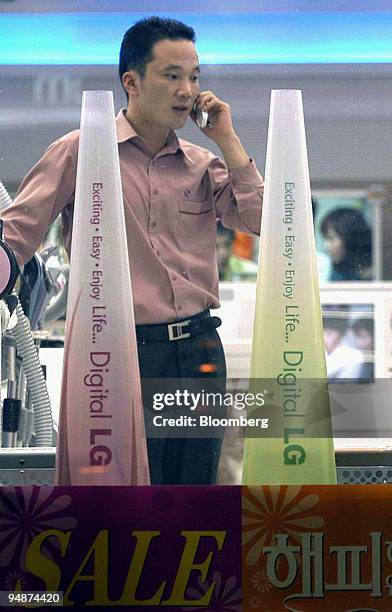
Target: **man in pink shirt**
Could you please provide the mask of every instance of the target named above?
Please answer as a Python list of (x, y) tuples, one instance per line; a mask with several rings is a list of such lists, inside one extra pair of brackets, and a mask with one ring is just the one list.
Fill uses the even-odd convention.
[[(119, 73), (127, 98), (127, 109), (119, 112), (116, 122), (140, 365), (141, 378), (186, 378), (217, 379), (223, 391), (226, 374), (223, 350), (216, 329), (221, 320), (210, 316), (209, 308), (218, 308), (218, 275), (215, 252), (216, 219), (226, 227), (259, 234), (264, 183), (254, 164), (249, 158), (233, 128), (229, 105), (216, 97), (212, 92), (199, 90), (199, 65), (193, 29), (175, 20), (153, 17), (137, 22), (124, 35), (120, 53)], [(20, 265), (29, 260), (57, 215), (61, 212), (64, 243), (70, 253), (79, 132), (75, 130), (54, 142), (22, 182), (12, 206), (3, 214), (5, 239), (14, 251)], [(159, 438), (148, 438), (148, 451), (152, 484), (205, 484), (215, 483), (221, 442), (219, 438)], [(174, 130), (182, 128), (188, 117), (195, 121), (194, 104), (208, 113), (210, 125), (200, 130), (219, 146), (224, 161), (206, 149), (178, 138)], [(151, 417), (151, 409), (145, 406), (146, 418)]]

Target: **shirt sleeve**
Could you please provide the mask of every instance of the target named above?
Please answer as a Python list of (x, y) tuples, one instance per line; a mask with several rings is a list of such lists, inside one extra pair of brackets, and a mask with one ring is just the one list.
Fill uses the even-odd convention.
[(76, 171), (76, 156), (72, 154), (70, 144), (63, 139), (59, 139), (50, 146), (42, 157), (24, 178), (13, 202), (1, 215), (4, 223), (4, 236), (5, 240), (13, 250), (20, 266), (29, 261), (42, 241), (50, 225), (65, 206), (73, 201), (75, 189)]
[(248, 165), (228, 172), (226, 165), (220, 158), (214, 158), (210, 164), (209, 169), (210, 176), (213, 186), (214, 201), (218, 218), (225, 227), (259, 235), (260, 231), (264, 184), (263, 180), (253, 161), (249, 160)]

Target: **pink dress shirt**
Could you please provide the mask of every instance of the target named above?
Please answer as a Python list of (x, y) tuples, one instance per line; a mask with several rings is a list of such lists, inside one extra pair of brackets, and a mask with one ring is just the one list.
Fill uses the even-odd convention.
[[(139, 137), (121, 110), (116, 119), (116, 124), (135, 315), (136, 324), (162, 323), (188, 317), (209, 308), (219, 308), (218, 291), (218, 275), (215, 251), (216, 221), (218, 217), (225, 227), (258, 234), (260, 230), (263, 188), (263, 181), (252, 160), (247, 166), (229, 173), (223, 161), (206, 149), (178, 138), (174, 131), (170, 131), (166, 146), (154, 156), (143, 139)], [(29, 260), (42, 241), (49, 226), (61, 212), (62, 218), (62, 230), (66, 250), (70, 253), (79, 134), (78, 129), (55, 141), (22, 181), (13, 204), (3, 214), (5, 239), (14, 251), (20, 264)], [(116, 236), (113, 236), (113, 275), (116, 271), (115, 250)]]

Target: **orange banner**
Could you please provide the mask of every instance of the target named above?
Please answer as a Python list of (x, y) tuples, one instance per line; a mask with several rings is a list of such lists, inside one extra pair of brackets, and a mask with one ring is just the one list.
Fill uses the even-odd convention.
[(242, 487), (242, 532), (243, 610), (270, 612), (282, 611), (303, 612), (379, 612), (392, 610), (392, 518), (391, 489), (389, 485), (340, 485), (336, 486), (278, 486)]

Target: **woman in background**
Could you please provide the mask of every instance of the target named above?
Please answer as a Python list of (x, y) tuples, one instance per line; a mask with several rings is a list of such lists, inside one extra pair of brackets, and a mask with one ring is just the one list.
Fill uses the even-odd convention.
[(325, 216), (320, 226), (321, 232), (325, 240), (325, 248), (331, 259), (331, 269), (328, 281), (345, 281), (372, 280), (372, 236), (370, 227), (361, 212), (351, 208), (339, 208)]

